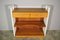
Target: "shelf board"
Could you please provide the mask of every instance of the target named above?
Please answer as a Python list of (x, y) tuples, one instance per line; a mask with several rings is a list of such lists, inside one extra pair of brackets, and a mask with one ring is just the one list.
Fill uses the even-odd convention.
[(15, 35), (18, 36), (44, 36), (43, 30), (42, 29), (38, 30), (33, 31), (35, 30), (21, 30), (23, 29), (19, 30), (17, 28), (16, 33)]

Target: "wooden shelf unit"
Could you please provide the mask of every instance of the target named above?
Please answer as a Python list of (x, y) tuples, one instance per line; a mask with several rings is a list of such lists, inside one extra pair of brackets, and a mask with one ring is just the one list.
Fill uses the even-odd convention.
[(48, 14), (48, 11), (44, 8), (15, 8), (12, 12), (13, 18), (15, 18), (15, 22), (14, 27), (16, 28), (15, 35), (17, 37), (21, 36), (19, 37), (26, 36), (24, 37), (33, 36), (31, 37), (36, 36), (44, 36), (44, 34), (43, 27), (47, 27), (46, 26), (44, 22), (44, 19), (47, 18)]

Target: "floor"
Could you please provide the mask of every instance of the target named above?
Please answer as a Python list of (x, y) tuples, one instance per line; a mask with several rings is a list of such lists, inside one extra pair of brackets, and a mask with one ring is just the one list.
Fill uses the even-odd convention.
[[(13, 31), (11, 29), (10, 31), (6, 30), (1, 31), (0, 29), (0, 40), (42, 40), (39, 38), (17, 38), (13, 36)], [(45, 36), (44, 40), (60, 40), (60, 30), (49, 30), (47, 33), (46, 38)]]

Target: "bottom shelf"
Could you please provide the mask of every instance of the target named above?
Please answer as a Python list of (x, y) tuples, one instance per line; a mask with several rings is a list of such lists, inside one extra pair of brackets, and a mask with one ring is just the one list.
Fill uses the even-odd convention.
[(38, 30), (39, 29), (33, 30), (29, 30), (25, 29), (27, 30), (21, 30), (23, 29), (20, 30), (16, 29), (16, 34), (14, 35), (19, 36), (44, 36), (43, 30), (42, 29)]

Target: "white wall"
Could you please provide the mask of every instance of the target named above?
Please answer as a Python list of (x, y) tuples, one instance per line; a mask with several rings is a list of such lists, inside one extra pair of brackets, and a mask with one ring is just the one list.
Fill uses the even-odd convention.
[[(9, 14), (6, 14), (9, 13), (9, 11), (7, 12), (5, 11), (5, 6), (6, 4), (16, 4), (21, 6), (38, 6), (43, 4), (50, 4), (50, 5), (53, 5), (53, 14), (52, 14), (51, 23), (49, 27), (50, 30), (59, 30), (60, 29), (60, 0), (14, 0), (12, 1), (12, 0), (9, 0), (9, 1), (8, 0), (1, 0), (0, 3), (1, 6), (0, 6), (0, 16), (2, 17), (0, 19), (1, 19), (0, 29), (12, 29), (11, 24), (10, 22), (12, 21), (9, 19), (10, 17)], [(8, 15), (6, 16), (6, 15)], [(8, 17), (7, 16), (8, 16)], [(9, 22), (9, 23), (8, 22)], [(9, 25), (8, 25), (9, 24)], [(10, 26), (9, 26), (10, 25)]]
[(13, 28), (10, 26), (9, 25), (11, 25), (10, 20), (9, 23), (10, 23), (8, 26), (8, 21), (9, 19), (8, 20), (9, 16), (8, 14), (8, 18), (7, 16), (8, 12), (7, 14), (8, 10), (7, 11), (6, 13), (6, 5), (8, 4), (12, 4), (12, 0), (7, 1), (9, 0), (0, 0), (0, 30), (8, 30)]

